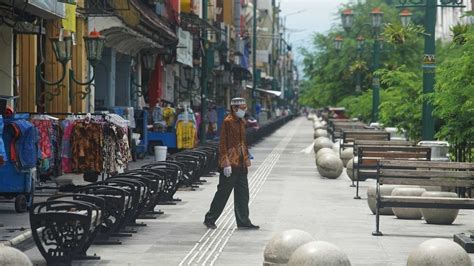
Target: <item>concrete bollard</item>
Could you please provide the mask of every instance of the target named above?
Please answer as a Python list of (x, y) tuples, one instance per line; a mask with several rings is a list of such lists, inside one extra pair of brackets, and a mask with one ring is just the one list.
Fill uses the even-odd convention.
[(357, 172), (355, 171), (353, 171), (353, 167), (354, 161), (355, 159), (357, 163), (357, 157), (353, 157), (355, 158), (350, 159), (346, 165), (346, 172), (350, 179), (354, 181), (356, 181), (357, 177)]
[[(419, 208), (393, 208), (393, 212), (397, 218), (402, 219), (421, 219), (422, 216), (421, 211)], [(424, 188), (402, 187), (398, 187), (394, 189), (393, 190), (391, 195), (394, 196), (402, 196), (419, 197), (426, 191)]]
[(320, 137), (326, 137), (326, 138), (328, 137), (328, 133), (327, 130), (319, 128), (318, 130), (317, 128), (314, 132), (314, 139), (316, 139)]
[(471, 266), (473, 265), (469, 256), (465, 250), (461, 246), (451, 240), (436, 238), (425, 241), (422, 243), (414, 250), (410, 254), (407, 262), (407, 266), (442, 266), (446, 265), (467, 266)]
[(304, 231), (295, 229), (291, 229), (276, 234), (267, 244), (265, 248), (264, 255), (264, 261), (263, 265), (268, 266), (287, 265), (290, 257), (296, 249), (303, 245), (312, 241), (315, 239), (308, 233)]
[(347, 164), (349, 160), (350, 160), (354, 157), (353, 152), (353, 148), (349, 148), (341, 151), (340, 157), (343, 163), (343, 164), (345, 168)]
[(31, 266), (33, 265), (29, 258), (22, 252), (17, 249), (0, 244), (0, 266), (9, 266), (13, 265), (16, 266)]
[(315, 160), (317, 160), (319, 156), (320, 156), (325, 153), (328, 153), (335, 154), (333, 150), (329, 148), (323, 148), (321, 149), (317, 152), (315, 156)]
[[(368, 205), (370, 209), (373, 214), (376, 214), (376, 186), (369, 186), (367, 192), (367, 199)], [(399, 186), (393, 185), (383, 185), (381, 186), (380, 187), (380, 191), (382, 196), (390, 196), (393, 190), (394, 189)], [(387, 207), (379, 209), (379, 214), (382, 215), (394, 215), (393, 211), (391, 207)]]
[(288, 263), (288, 266), (325, 266), (329, 265), (340, 266), (350, 266), (351, 264), (346, 254), (343, 252), (336, 246), (330, 243), (322, 241), (315, 241), (306, 244), (300, 247), (292, 254)]
[[(447, 209), (425, 208), (421, 208), (421, 212), (425, 220), (429, 224), (436, 224), (447, 225), (452, 224), (457, 217), (458, 213), (459, 213), (459, 209)], [(447, 192), (431, 191), (427, 191), (420, 196), (425, 197), (439, 197), (456, 198), (458, 197), (456, 193)]]
[(344, 168), (342, 162), (338, 156), (334, 153), (330, 153), (329, 152), (321, 154), (317, 159), (316, 162), (317, 168), (320, 174), (324, 177), (331, 179), (336, 179), (341, 175)]
[(317, 153), (320, 149), (324, 148), (328, 148), (332, 149), (333, 145), (332, 141), (329, 138), (325, 137), (320, 137), (316, 139), (315, 138), (314, 145), (314, 152)]

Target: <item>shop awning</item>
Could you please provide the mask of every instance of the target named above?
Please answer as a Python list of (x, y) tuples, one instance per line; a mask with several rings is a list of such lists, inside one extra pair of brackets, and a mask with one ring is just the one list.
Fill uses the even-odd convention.
[(220, 30), (211, 25), (210, 23), (202, 19), (198, 16), (194, 14), (190, 13), (181, 13), (180, 16), (181, 20), (180, 27), (184, 29), (195, 33), (197, 31), (207, 31), (214, 32), (219, 35), (220, 31)]
[(106, 46), (111, 47), (115, 49), (120, 53), (134, 56), (138, 53), (143, 49), (154, 49), (163, 48), (159, 44), (151, 39), (146, 37), (138, 32), (127, 26), (119, 19), (116, 17), (92, 17), (89, 18), (91, 25), (94, 25), (95, 29), (101, 33), (105, 38), (106, 42)]
[(24, 10), (29, 13), (36, 16), (47, 19), (57, 19), (65, 17), (65, 3), (59, 3), (55, 0), (18, 0), (14, 1), (8, 0), (0, 0), (0, 4), (8, 6), (12, 5), (20, 10)]
[(152, 38), (156, 37), (160, 39), (164, 39), (166, 43), (167, 42), (173, 42), (177, 43), (178, 39), (174, 30), (173, 30), (167, 25), (161, 19), (155, 12), (146, 5), (139, 0), (130, 0), (131, 6), (135, 8), (140, 14), (140, 20), (145, 27), (149, 28), (154, 35)]
[[(271, 90), (267, 90), (257, 87), (256, 90), (257, 91), (264, 93), (270, 94), (274, 96), (280, 97), (282, 94), (282, 92), (280, 91)], [(246, 88), (248, 89), (252, 89), (252, 85), (247, 85)]]

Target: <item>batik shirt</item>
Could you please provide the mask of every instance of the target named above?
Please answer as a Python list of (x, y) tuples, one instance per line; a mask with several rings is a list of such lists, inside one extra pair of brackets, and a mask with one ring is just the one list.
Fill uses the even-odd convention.
[(224, 120), (222, 127), (221, 132), (219, 147), (219, 166), (222, 168), (230, 166), (234, 169), (238, 169), (246, 171), (250, 165), (249, 154), (246, 142), (245, 131), (245, 124), (244, 120), (239, 118), (234, 115), (228, 115)]

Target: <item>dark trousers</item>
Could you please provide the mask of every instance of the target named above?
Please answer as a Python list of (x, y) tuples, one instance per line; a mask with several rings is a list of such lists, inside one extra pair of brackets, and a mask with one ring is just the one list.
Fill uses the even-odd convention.
[(234, 188), (234, 209), (237, 226), (246, 226), (250, 224), (249, 215), (249, 191), (247, 173), (233, 171), (232, 176), (226, 177), (221, 171), (219, 178), (219, 183), (214, 197), (209, 210), (205, 216), (205, 220), (213, 223), (219, 218), (223, 211), (230, 195)]

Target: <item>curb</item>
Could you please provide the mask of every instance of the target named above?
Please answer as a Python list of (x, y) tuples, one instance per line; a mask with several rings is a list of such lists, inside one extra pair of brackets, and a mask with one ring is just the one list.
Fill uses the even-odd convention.
[(4, 241), (0, 241), (0, 244), (2, 244), (5, 246), (13, 247), (20, 250), (21, 251), (25, 251), (30, 249), (35, 245), (33, 239), (31, 230), (26, 230), (25, 232), (9, 240)]

